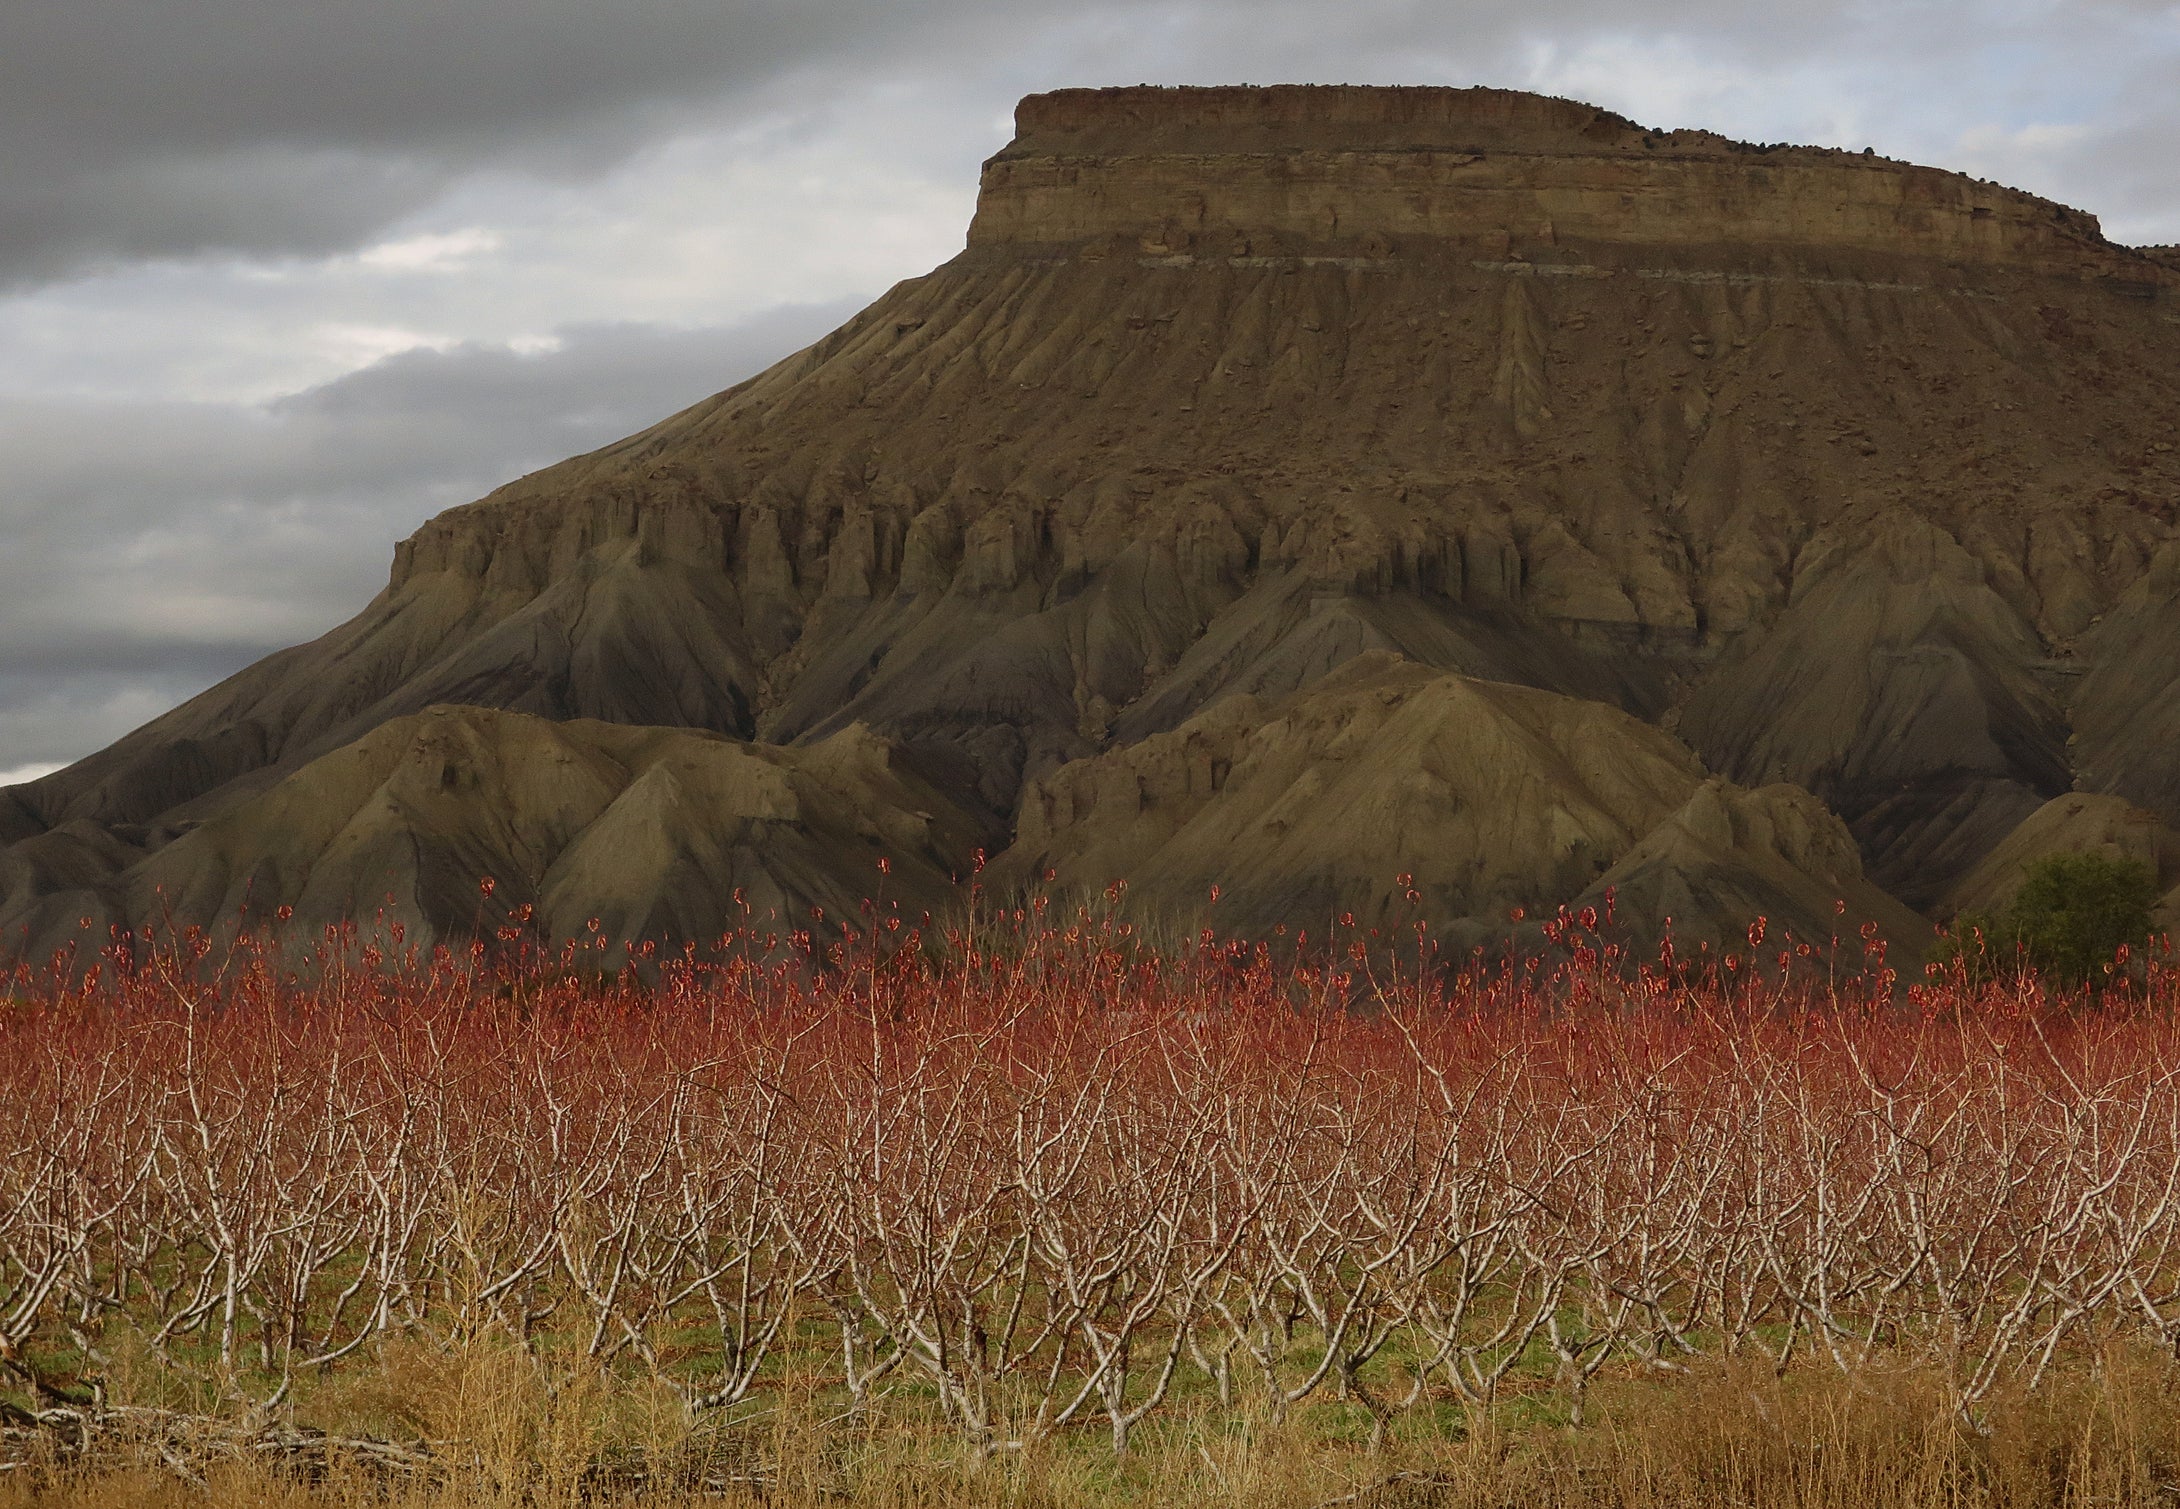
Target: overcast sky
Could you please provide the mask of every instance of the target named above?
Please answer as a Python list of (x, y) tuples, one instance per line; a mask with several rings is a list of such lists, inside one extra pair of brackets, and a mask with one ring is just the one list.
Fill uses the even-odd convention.
[(635, 429), (814, 339), (895, 280), (922, 272), (960, 249), (980, 160), (1004, 144), (1019, 94), (1064, 85), (1302, 81), (1494, 84), (1584, 97), (1653, 125), (1862, 148), (1993, 177), (2094, 211), (2123, 242), (2180, 242), (2180, 4), (2164, 0), (1888, 0), (1742, 4), (1712, 0), (491, 0), (0, 0), (0, 785), (86, 753), (264, 653), (324, 632), (381, 586), (394, 542), (430, 515), (533, 467)]

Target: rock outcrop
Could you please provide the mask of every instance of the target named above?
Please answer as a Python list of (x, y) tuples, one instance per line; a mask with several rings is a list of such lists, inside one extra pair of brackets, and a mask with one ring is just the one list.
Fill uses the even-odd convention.
[[(860, 725), (981, 831), (1006, 837), (1025, 801), (1185, 728), (1239, 730), (1364, 652), (1573, 700), (1676, 734), (1704, 771), (1751, 789), (1791, 782), (1847, 823), (1871, 883), (1931, 908), (2029, 813), (2080, 784), (2180, 817), (2180, 733), (2166, 712), (2180, 632), (2180, 266), (2104, 241), (2092, 216), (1954, 174), (1852, 154), (1646, 130), (1590, 107), (1497, 90), (1074, 90), (1024, 101), (1017, 140), (991, 161), (967, 249), (799, 355), (626, 441), (541, 471), (434, 520), (398, 548), (387, 589), (346, 626), (267, 660), (69, 769), (0, 798), (0, 841), (98, 833), (148, 858), (383, 726), (444, 704), (713, 733), (798, 750)], [(1355, 906), (1383, 898), (1350, 875)], [(1127, 848), (1083, 837), (1073, 854)]]
[(1208, 250), (1231, 258), (1306, 252), (1382, 259), (1398, 248), (1541, 254), (1638, 264), (1653, 253), (1742, 265), (1775, 250), (1805, 267), (1814, 258), (1868, 258), (1891, 269), (1914, 259), (2158, 283), (2141, 256), (2110, 247), (2092, 215), (1957, 174), (1839, 150), (1749, 145), (1700, 131), (1653, 131), (1587, 104), (1511, 91), (1290, 86), (1267, 88), (1055, 92), (1023, 101), (1014, 142), (986, 165), (970, 246), (1057, 246), (1111, 240), (1118, 249), (1172, 254)]

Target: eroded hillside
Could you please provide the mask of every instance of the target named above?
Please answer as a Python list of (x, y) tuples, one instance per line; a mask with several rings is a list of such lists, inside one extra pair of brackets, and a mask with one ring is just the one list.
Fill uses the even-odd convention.
[[(1744, 902), (1681, 885), (1695, 850), (1644, 836), (1715, 776), (1729, 816), (1755, 798), (1847, 825), (1858, 873), (1821, 843), (1779, 863), (1864, 909), (1938, 908), (2031, 813), (2077, 787), (2180, 816), (2180, 267), (2107, 242), (2086, 214), (1929, 167), (1642, 128), (1584, 105), (1492, 90), (1290, 89), (1072, 91), (1024, 101), (1017, 140), (992, 160), (964, 253), (895, 289), (818, 346), (633, 438), (537, 473), (436, 519), (399, 547), (387, 589), (346, 626), (259, 664), (82, 763), (1, 797), (0, 925), (40, 946), (77, 920), (144, 921), (146, 886), (324, 758), (439, 704), (722, 734), (803, 754), (855, 728), (948, 813), (922, 863), (966, 868), (971, 850), (1050, 834), (1044, 803), (1193, 737), (1265, 744), (1276, 719), (1349, 717), (1310, 689), (1366, 651), (1493, 708), (1574, 705), (1543, 744), (1634, 786), (1669, 745), (1685, 774), (1576, 857), (1583, 811), (1541, 754), (1464, 753), (1483, 726), (1419, 733), (1412, 759), (1377, 750), (1390, 805), (1443, 836), (1445, 872), (1520, 871), (1538, 902), (1567, 900), (1626, 859), (1723, 926)], [(1223, 855), (1281, 909), (1380, 906), (1404, 864), (1274, 842), (1280, 802), (1221, 786), (1217, 842), (1186, 867), (1139, 834), (1164, 797), (1070, 806), (1075, 865), (1145, 869), (1148, 889), (1217, 882)], [(1418, 783), (1436, 761), (1495, 811), (1465, 819)], [(1440, 922), (1501, 902), (1500, 889), (1447, 885)], [(772, 828), (752, 846), (836, 844), (815, 820)], [(419, 904), (427, 931), (473, 926), (468, 912)], [(728, 822), (694, 803), (672, 825)], [(618, 912), (670, 933), (664, 912)]]

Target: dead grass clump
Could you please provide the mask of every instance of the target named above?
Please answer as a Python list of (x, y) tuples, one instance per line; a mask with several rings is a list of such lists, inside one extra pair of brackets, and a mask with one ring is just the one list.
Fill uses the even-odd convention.
[(2016, 1389), (1965, 1415), (1943, 1375), (1921, 1366), (1845, 1374), (1816, 1364), (1779, 1374), (1768, 1365), (1712, 1364), (1670, 1383), (1624, 1383), (1600, 1388), (1600, 1420), (1595, 1430), (1535, 1436), (1508, 1460), (1523, 1466), (1517, 1483), (1443, 1480), (1441, 1503), (1567, 1509), (1611, 1504), (1627, 1509), (1713, 1509), (1722, 1505), (1762, 1505), (1766, 1509), (2042, 1509), (2168, 1505), (2180, 1498), (2179, 1366), (2137, 1345), (2114, 1345), (2086, 1366), (2029, 1391)]
[[(344, 1424), (407, 1422), (440, 1450), (446, 1470), (428, 1482), (336, 1474), (311, 1482), (261, 1462), (220, 1463), (194, 1483), (147, 1466), (0, 1480), (0, 1509), (467, 1509), (530, 1506), (760, 1509), (1102, 1509), (1724, 1509), (2168, 1509), (2180, 1493), (2180, 1365), (2144, 1347), (2114, 1345), (2089, 1365), (1964, 1418), (1943, 1375), (1917, 1367), (1845, 1375), (1821, 1366), (1709, 1364), (1672, 1379), (1600, 1379), (1586, 1427), (1571, 1428), (1530, 1408), (1489, 1415), (1458, 1410), (1405, 1420), (1378, 1451), (1343, 1407), (1329, 1402), (1274, 1414), (1255, 1405), (1179, 1407), (1146, 1423), (1136, 1451), (1117, 1459), (1093, 1436), (1055, 1438), (1021, 1451), (974, 1454), (935, 1411), (898, 1397), (859, 1418), (844, 1417), (815, 1374), (784, 1382), (776, 1405), (710, 1437), (675, 1424), (641, 1437), (656, 1403), (631, 1398), (595, 1369), (542, 1365), (512, 1342), (389, 1349), (372, 1375), (315, 1401), (320, 1410), (353, 1409)], [(658, 1465), (702, 1460), (716, 1469), (709, 1482)], [(650, 1475), (613, 1472), (613, 1462), (648, 1462)], [(727, 1451), (739, 1452), (740, 1474), (715, 1471)]]

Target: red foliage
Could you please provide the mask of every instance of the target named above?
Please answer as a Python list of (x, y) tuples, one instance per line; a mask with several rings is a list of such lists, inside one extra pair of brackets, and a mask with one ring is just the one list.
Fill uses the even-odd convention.
[(2180, 1033), (2167, 969), (2097, 1006), (1943, 977), (1900, 994), (1882, 973), (1831, 984), (1623, 970), (1580, 945), (1563, 962), (1387, 978), (1338, 949), (1312, 964), (1210, 939), (1179, 961), (1138, 950), (1120, 923), (1047, 928), (1033, 915), (927, 960), (909, 929), (899, 952), (655, 962), (646, 976), (586, 977), (582, 951), (475, 950), (346, 969), (336, 948), (296, 977), (269, 951), (213, 958), (198, 940), (16, 979), (0, 1038), (0, 1354), (128, 1316), (173, 1364), (271, 1390), (406, 1328), (571, 1330), (594, 1357), (671, 1378), (702, 1408), (760, 1392), (794, 1319), (825, 1326), (840, 1381), (858, 1403), (902, 1375), (934, 1388), (969, 1438), (988, 1446), (1099, 1420), (1118, 1444), (1186, 1369), (1285, 1405), (1332, 1384), (1384, 1416), (1437, 1390), (1486, 1401), (1515, 1370), (1547, 1368), (1571, 1394), (1612, 1361), (1669, 1371), (1696, 1353), (1811, 1354), (1848, 1369), (1906, 1348), (1947, 1368), (1967, 1411), (2008, 1375), (2035, 1380), (2059, 1353), (2129, 1330), (2180, 1347)]

